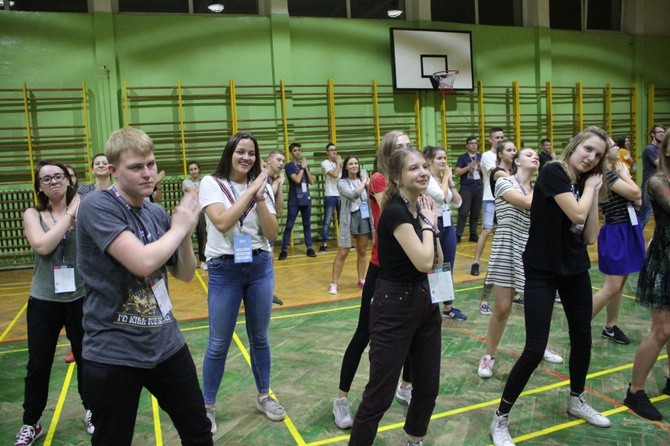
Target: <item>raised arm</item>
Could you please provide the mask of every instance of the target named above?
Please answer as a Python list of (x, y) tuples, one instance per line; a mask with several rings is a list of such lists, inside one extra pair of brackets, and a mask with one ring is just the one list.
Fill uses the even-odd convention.
[[(434, 268), (435, 260), (435, 233), (433, 229), (421, 219), (421, 238), (419, 239), (412, 225), (408, 223), (401, 224), (396, 227), (393, 234), (416, 269), (421, 272), (428, 272)], [(419, 200), (421, 211), (435, 226), (435, 211), (433, 199), (425, 195), (420, 195)]]
[(602, 174), (593, 174), (585, 181), (584, 190), (580, 200), (578, 201), (572, 192), (566, 192), (553, 196), (558, 205), (572, 223), (579, 224), (585, 224), (590, 212), (591, 212), (593, 201), (597, 201), (598, 192), (602, 184)]
[(23, 215), (23, 222), (25, 234), (29, 244), (34, 251), (40, 255), (47, 255), (54, 251), (58, 246), (67, 232), (75, 221), (80, 200), (78, 193), (67, 208), (65, 214), (50, 230), (45, 232), (40, 223), (40, 216), (38, 211), (33, 208), (27, 209)]
[(200, 206), (196, 194), (186, 193), (180, 203), (173, 211), (171, 227), (161, 238), (145, 245), (135, 234), (128, 230), (121, 233), (108, 245), (107, 252), (132, 273), (141, 277), (146, 277), (162, 266), (171, 258), (175, 251), (178, 251), (179, 259), (175, 269), (175, 277), (184, 280), (190, 280), (195, 270), (196, 262), (190, 242), (191, 234), (197, 223)]
[[(267, 180), (267, 172), (263, 171), (249, 186), (233, 204), (230, 208), (226, 208), (223, 203), (213, 203), (206, 206), (205, 211), (206, 214), (217, 229), (221, 232), (226, 232), (235, 225), (239, 223), (240, 218), (251, 201), (258, 192), (260, 190), (265, 188), (265, 184)], [(224, 187), (228, 187), (226, 184)]]

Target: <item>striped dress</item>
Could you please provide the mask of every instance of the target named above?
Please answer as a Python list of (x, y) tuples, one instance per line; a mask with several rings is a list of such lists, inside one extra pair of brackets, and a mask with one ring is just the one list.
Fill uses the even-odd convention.
[(524, 193), (513, 177), (504, 177), (497, 180), (495, 188), (495, 209), (497, 221), (497, 227), (493, 240), (487, 274), (485, 281), (486, 285), (495, 285), (514, 289), (521, 292), (524, 290), (525, 279), (522, 255), (526, 245), (530, 223), (530, 211), (516, 207), (502, 198), (505, 193), (511, 190), (517, 190)]

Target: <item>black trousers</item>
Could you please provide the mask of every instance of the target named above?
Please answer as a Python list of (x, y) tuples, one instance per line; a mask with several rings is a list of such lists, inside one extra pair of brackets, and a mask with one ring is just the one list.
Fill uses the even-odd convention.
[(83, 335), (82, 318), (82, 310), (83, 298), (66, 303), (47, 301), (30, 297), (28, 301), (27, 312), (28, 354), (27, 373), (25, 379), (23, 424), (33, 425), (38, 422), (46, 406), (48, 398), (50, 376), (59, 335), (64, 326), (66, 330), (66, 335), (70, 342), (77, 366), (77, 385), (80, 396), (84, 402), (82, 362), (81, 356)]
[(465, 190), (461, 190), (460, 194), (462, 198), (462, 203), (458, 210), (458, 218), (456, 231), (456, 235), (459, 240), (462, 237), (467, 219), (469, 218), (470, 237), (475, 237), (478, 233), (478, 222), (482, 207), (483, 189), (477, 191)]

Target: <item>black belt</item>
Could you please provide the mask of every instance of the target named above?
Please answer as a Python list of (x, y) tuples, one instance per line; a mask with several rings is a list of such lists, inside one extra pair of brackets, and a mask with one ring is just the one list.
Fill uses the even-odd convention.
[[(225, 254), (220, 257), (224, 260), (229, 260), (234, 259), (234, 255), (226, 254)], [(259, 254), (263, 252), (264, 250), (259, 248), (257, 249), (252, 250), (252, 255), (254, 256)]]

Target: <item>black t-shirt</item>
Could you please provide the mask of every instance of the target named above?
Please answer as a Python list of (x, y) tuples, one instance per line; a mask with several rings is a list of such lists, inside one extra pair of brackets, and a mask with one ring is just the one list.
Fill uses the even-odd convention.
[(578, 185), (572, 184), (561, 163), (547, 163), (540, 173), (534, 188), (534, 193), (530, 213), (531, 221), (528, 240), (523, 256), (524, 264), (534, 268), (562, 275), (576, 274), (588, 270), (590, 266), (590, 260), (581, 232), (577, 233), (573, 228), (573, 223), (560, 208), (553, 197), (566, 192), (574, 193), (577, 197), (581, 196)]
[(422, 237), (419, 218), (413, 218), (401, 197), (397, 195), (386, 204), (381, 214), (377, 228), (379, 261), (380, 265), (379, 277), (393, 282), (422, 282), (427, 279), (427, 275), (417, 270), (393, 234), (394, 230), (401, 224), (409, 223), (413, 226), (418, 237)]

